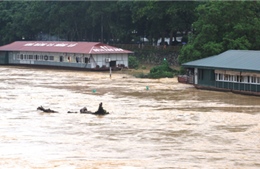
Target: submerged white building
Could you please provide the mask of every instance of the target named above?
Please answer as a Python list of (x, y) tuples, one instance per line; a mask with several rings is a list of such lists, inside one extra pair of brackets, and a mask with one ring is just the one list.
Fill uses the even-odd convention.
[(56, 41), (17, 41), (10, 44), (5, 45), (0, 47), (0, 64), (13, 65), (22, 65), (47, 66), (64, 67), (77, 68), (95, 70), (101, 70), (110, 68), (115, 69), (124, 67), (128, 67), (128, 55), (134, 52), (97, 42), (78, 42)]

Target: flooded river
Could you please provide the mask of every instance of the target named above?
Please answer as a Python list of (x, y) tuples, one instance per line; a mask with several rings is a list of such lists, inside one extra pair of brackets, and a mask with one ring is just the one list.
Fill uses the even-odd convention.
[[(189, 85), (179, 84), (175, 78), (166, 78), (153, 80), (135, 78), (127, 73), (123, 74), (114, 72), (111, 80), (108, 72), (92, 72), (38, 69), (29, 68), (0, 66), (0, 168), (13, 169), (115, 169), (189, 169), (197, 168), (214, 169), (252, 169), (260, 168), (260, 97), (240, 95), (231, 93), (197, 90)], [(78, 111), (85, 106), (92, 111), (96, 111), (100, 102), (102, 102), (104, 109), (111, 113), (105, 116), (97, 116), (86, 114), (68, 114), (67, 111)], [(40, 106), (50, 108), (60, 113), (50, 114), (35, 110)]]

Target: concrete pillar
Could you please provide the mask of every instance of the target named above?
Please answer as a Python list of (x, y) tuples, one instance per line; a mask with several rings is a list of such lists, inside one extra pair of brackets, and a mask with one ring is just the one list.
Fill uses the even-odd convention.
[(198, 68), (195, 68), (194, 71), (194, 79), (195, 77), (194, 81), (195, 79), (194, 84), (198, 84)]

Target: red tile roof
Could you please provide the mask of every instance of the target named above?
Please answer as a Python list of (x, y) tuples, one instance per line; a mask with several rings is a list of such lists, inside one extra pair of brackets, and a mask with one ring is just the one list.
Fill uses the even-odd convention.
[(90, 54), (99, 54), (120, 53), (132, 53), (134, 52), (115, 47), (105, 44), (97, 42), (78, 42), (58, 41), (17, 41), (10, 44), (5, 45), (0, 47), (0, 51), (10, 51), (39, 52), (50, 52), (67, 53), (71, 53)]

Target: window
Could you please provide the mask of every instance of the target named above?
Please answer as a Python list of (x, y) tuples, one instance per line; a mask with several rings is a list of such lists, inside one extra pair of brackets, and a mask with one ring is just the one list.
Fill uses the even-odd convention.
[(233, 77), (233, 81), (236, 82), (237, 82), (238, 78), (238, 76), (234, 75)]
[(60, 56), (60, 62), (63, 62), (64, 58), (63, 56)]
[(44, 56), (42, 55), (40, 55), (39, 60), (44, 60)]
[(78, 60), (81, 64), (83, 60), (83, 57), (78, 57)]
[(24, 59), (27, 60), (29, 59), (29, 55), (24, 55)]
[(245, 83), (260, 84), (260, 77), (257, 77), (257, 75), (246, 76), (232, 75), (226, 74), (216, 73), (215, 76), (215, 80), (218, 81), (236, 82), (239, 83)]
[(257, 77), (256, 81), (258, 82), (256, 83), (260, 83), (260, 77)]
[(241, 82), (241, 76), (237, 76), (237, 82)]
[(48, 56), (46, 54), (44, 57), (44, 60), (48, 60)]
[(224, 80), (224, 74), (219, 74), (219, 80)]
[(257, 77), (253, 76), (255, 77), (251, 77), (251, 83), (257, 83)]
[(228, 81), (233, 81), (233, 75), (228, 75)]
[(54, 56), (49, 56), (49, 60), (54, 60)]
[(229, 77), (226, 73), (224, 76), (224, 81), (228, 81), (228, 77)]
[(248, 83), (248, 76), (242, 76), (241, 78), (241, 82), (246, 83)]
[(86, 56), (85, 59), (85, 63), (89, 63), (89, 60)]
[(219, 79), (219, 74), (217, 72), (215, 75), (215, 80), (218, 81)]

